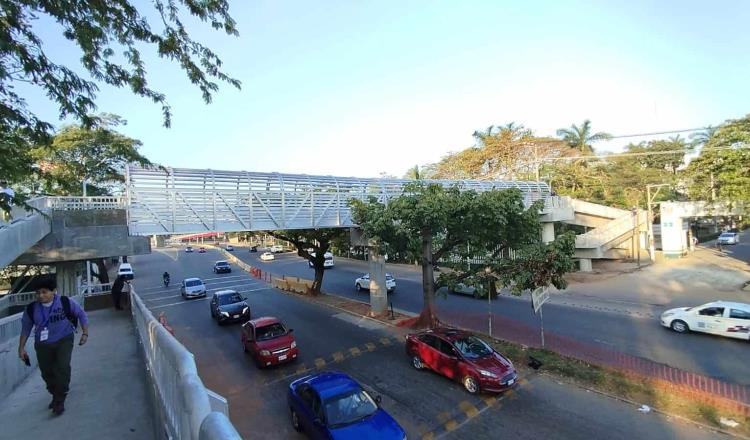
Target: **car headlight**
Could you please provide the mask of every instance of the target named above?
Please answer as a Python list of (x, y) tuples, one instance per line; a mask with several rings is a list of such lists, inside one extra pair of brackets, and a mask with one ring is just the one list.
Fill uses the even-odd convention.
[(676, 313), (672, 312), (666, 312), (661, 315), (664, 318), (672, 316)]
[(271, 355), (270, 351), (266, 350), (261, 350), (260, 353), (262, 356), (269, 356)]
[(483, 376), (489, 377), (492, 378), (496, 378), (499, 377), (495, 374), (489, 371), (483, 370), (479, 370), (480, 374)]
[(250, 307), (246, 306), (242, 309), (242, 314), (246, 314), (249, 310), (249, 308)]
[(297, 347), (296, 341), (292, 341), (290, 348), (293, 349)]
[(220, 312), (222, 316), (229, 317), (229, 313), (224, 311)]

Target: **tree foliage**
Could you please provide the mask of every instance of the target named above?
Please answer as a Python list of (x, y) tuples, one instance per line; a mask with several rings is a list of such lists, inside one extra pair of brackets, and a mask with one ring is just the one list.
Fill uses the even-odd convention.
[[(71, 116), (82, 122), (86, 128), (97, 122), (88, 116), (96, 109), (95, 101), (99, 83), (128, 88), (133, 93), (161, 105), (165, 127), (170, 125), (171, 111), (165, 95), (149, 86), (141, 50), (152, 47), (160, 57), (177, 62), (190, 81), (200, 89), (205, 102), (210, 102), (218, 87), (216, 81), (222, 81), (239, 88), (240, 83), (223, 72), (221, 59), (211, 50), (191, 37), (185, 24), (191, 16), (229, 35), (238, 35), (235, 22), (229, 14), (227, 0), (196, 1), (192, 0), (152, 0), (154, 10), (143, 13), (129, 0), (79, 1), (5, 0), (1, 4), (0, 36), (3, 42), (0, 72), (0, 133), (18, 133), (34, 142), (48, 140), (52, 125), (38, 117), (28, 106), (23, 94), (15, 87), (20, 83), (28, 84), (40, 90), (58, 106), (60, 119)], [(57, 23), (66, 39), (77, 45), (81, 52), (81, 64), (91, 79), (76, 73), (75, 67), (58, 62), (50, 57), (38, 32), (40, 18), (46, 19), (45, 23)]]
[(588, 119), (584, 121), (580, 127), (574, 124), (570, 128), (566, 128), (557, 130), (557, 135), (561, 137), (563, 141), (567, 143), (571, 147), (577, 150), (582, 154), (586, 155), (593, 154), (593, 148), (592, 143), (597, 141), (610, 139), (613, 137), (609, 133), (603, 132), (592, 133), (591, 123)]
[[(446, 188), (440, 185), (415, 182), (407, 185), (403, 194), (386, 204), (378, 202), (374, 197), (366, 202), (352, 200), (352, 212), (354, 220), (383, 252), (410, 251), (421, 264), (424, 305), (419, 325), (433, 325), (436, 320), (434, 305), (436, 285), (433, 271), (438, 262), (453, 269), (450, 273), (441, 274), (437, 285), (452, 285), (466, 279), (480, 287), (491, 279), (501, 279), (494, 270), (508, 249), (521, 249), (540, 243), (539, 211), (543, 205), (537, 203), (528, 208), (524, 206), (522, 193), (515, 189), (490, 191), (479, 193), (472, 190), (463, 191), (457, 186)], [(468, 267), (462, 262), (477, 255), (485, 256), (486, 264)], [(518, 270), (523, 270), (522, 266), (515, 265)]]

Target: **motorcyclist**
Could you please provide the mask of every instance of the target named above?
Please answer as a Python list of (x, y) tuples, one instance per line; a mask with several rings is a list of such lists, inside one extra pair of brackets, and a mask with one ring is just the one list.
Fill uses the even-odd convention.
[(170, 276), (168, 272), (165, 271), (163, 274), (163, 280), (165, 287), (169, 285), (170, 280)]

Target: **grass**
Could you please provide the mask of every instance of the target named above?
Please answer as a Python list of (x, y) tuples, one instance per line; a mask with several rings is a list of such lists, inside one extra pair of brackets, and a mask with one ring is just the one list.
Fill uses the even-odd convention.
[[(529, 348), (501, 340), (490, 340), (494, 348), (509, 358), (519, 370), (528, 370), (529, 355), (542, 362), (541, 371), (556, 378), (608, 394), (651, 406), (669, 414), (679, 416), (750, 438), (750, 418), (732, 411), (728, 411), (710, 404), (694, 400), (675, 391), (656, 386), (650, 380), (628, 376), (618, 371), (593, 365), (546, 350), (535, 348)], [(740, 423), (736, 428), (730, 428), (719, 423), (722, 416)]]

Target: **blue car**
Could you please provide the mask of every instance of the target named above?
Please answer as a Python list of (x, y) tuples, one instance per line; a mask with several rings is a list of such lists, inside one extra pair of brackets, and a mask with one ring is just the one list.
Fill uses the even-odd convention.
[(379, 407), (380, 397), (373, 398), (354, 380), (346, 374), (338, 372), (325, 372), (306, 376), (290, 383), (287, 398), (291, 413), (292, 424), (295, 430), (305, 432), (309, 438), (337, 440), (349, 439), (364, 440), (406, 440), (406, 434), (402, 427), (386, 412)]

